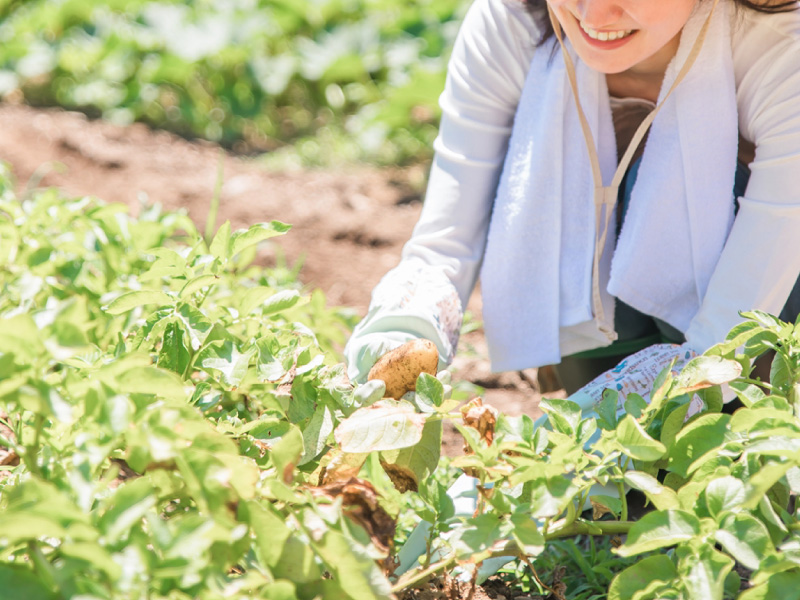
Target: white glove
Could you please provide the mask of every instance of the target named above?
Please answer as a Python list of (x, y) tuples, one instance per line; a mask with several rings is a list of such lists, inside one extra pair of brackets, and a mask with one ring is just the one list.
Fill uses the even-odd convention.
[[(621, 361), (616, 367), (600, 375), (569, 397), (580, 406), (584, 414), (592, 410), (602, 399), (604, 391), (609, 388), (617, 391), (620, 395), (620, 408), (627, 396), (633, 393), (638, 394), (648, 402), (654, 382), (662, 370), (675, 360), (673, 371), (679, 371), (698, 354), (687, 345), (667, 344), (657, 344), (643, 349)], [(702, 406), (700, 399), (692, 399), (700, 405), (689, 409), (692, 414)]]

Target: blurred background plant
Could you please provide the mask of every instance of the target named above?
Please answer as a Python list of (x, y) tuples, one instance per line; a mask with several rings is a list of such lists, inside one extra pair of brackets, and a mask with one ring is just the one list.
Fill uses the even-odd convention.
[(403, 164), (429, 159), (439, 115), (437, 98), (443, 88), (447, 57), (468, 2), (462, 0), (105, 0), (0, 0), (0, 97), (39, 106), (63, 106), (123, 124), (139, 121), (189, 137), (206, 138), (244, 154), (264, 154), (271, 164), (329, 165), (333, 161), (365, 161), (381, 164)]

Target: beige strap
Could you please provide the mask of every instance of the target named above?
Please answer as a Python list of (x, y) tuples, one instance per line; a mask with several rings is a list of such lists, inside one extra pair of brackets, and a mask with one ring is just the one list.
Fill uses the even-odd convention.
[(610, 343), (616, 339), (616, 333), (607, 325), (601, 298), (599, 269), (600, 261), (606, 242), (612, 215), (617, 201), (619, 187), (636, 150), (656, 116), (658, 112), (694, 63), (699, 54), (714, 12), (719, 0), (714, 0), (711, 10), (698, 35), (685, 62), (667, 93), (662, 100), (647, 116), (636, 131), (617, 168), (609, 186), (604, 186), (599, 160), (591, 129), (580, 102), (574, 65), (564, 43), (560, 25), (548, 3), (548, 12), (556, 36), (560, 44), (572, 92), (577, 108), (580, 122), (590, 159), (594, 184), (595, 224), (595, 244), (592, 279), (592, 301), (594, 316), (599, 330), (606, 335)]

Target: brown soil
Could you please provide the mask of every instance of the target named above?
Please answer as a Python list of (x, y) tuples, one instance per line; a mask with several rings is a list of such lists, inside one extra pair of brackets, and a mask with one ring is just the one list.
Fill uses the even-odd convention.
[[(234, 156), (207, 142), (189, 141), (139, 124), (123, 127), (87, 118), (81, 114), (52, 109), (35, 109), (21, 105), (0, 104), (0, 158), (11, 164), (21, 190), (38, 186), (57, 186), (74, 195), (94, 195), (106, 201), (127, 203), (136, 211), (141, 203), (159, 203), (167, 209), (185, 209), (202, 230), (214, 195), (220, 163), (223, 173), (218, 223), (229, 220), (234, 228), (246, 227), (256, 222), (277, 219), (294, 225), (292, 231), (280, 239), (268, 260), (275, 260), (282, 253), (289, 265), (301, 261), (300, 279), (310, 288), (322, 288), (330, 304), (350, 306), (361, 315), (365, 314), (372, 289), (384, 273), (398, 263), (402, 244), (407, 240), (420, 212), (426, 173), (425, 167), (398, 169), (361, 166), (338, 169), (277, 172), (267, 170), (254, 159)], [(539, 388), (536, 369), (515, 373), (491, 374), (481, 329), (463, 336), (453, 369), (455, 381), (469, 381), (485, 388), (484, 400), (509, 415), (527, 414), (538, 417)], [(446, 435), (445, 453), (460, 454), (459, 437), (453, 428)], [(480, 319), (480, 297), (475, 293), (467, 308)]]

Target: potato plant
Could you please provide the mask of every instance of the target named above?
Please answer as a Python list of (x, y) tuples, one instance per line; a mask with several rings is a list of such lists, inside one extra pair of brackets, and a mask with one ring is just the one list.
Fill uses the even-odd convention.
[(0, 3), (0, 95), (38, 105), (63, 106), (122, 123), (141, 121), (185, 135), (210, 139), (249, 153), (294, 148), (293, 156), (315, 165), (337, 156), (391, 163), (429, 158), (439, 112), (437, 98), (443, 88), (446, 62), (458, 25), (469, 3), (462, 0), (423, 0), (411, 3), (395, 0), (209, 0), (194, 3), (185, 0), (5, 0)]
[[(350, 317), (327, 307), (321, 294), (304, 295), (296, 282), (253, 263), (260, 244), (289, 231), (277, 220), (234, 232), (226, 223), (207, 242), (185, 215), (145, 206), (135, 219), (125, 207), (42, 189), (19, 199), (6, 172), (0, 180), (0, 594), (5, 599), (352, 599), (388, 599), (443, 573), (476, 584), (481, 566), (500, 556), (518, 560), (531, 574), (548, 543), (578, 535), (621, 537), (617, 555), (631, 559), (619, 573), (608, 572), (610, 599), (793, 598), (800, 583), (800, 543), (796, 495), (800, 487), (800, 327), (754, 312), (730, 336), (676, 374), (665, 369), (647, 401), (610, 393), (586, 416), (569, 400), (543, 400), (546, 418), (502, 416), (476, 399), (463, 406), (448, 397), (447, 377), (420, 373), (414, 392), (388, 399), (380, 379), (353, 387), (336, 357)], [(450, 464), (474, 485), (476, 502), (467, 512), (456, 507), (440, 464), (442, 423), (451, 419), (463, 435), (468, 450)], [(752, 360), (767, 351), (774, 352), (770, 382), (751, 378)], [(626, 490), (641, 490), (651, 509), (638, 520), (631, 519)], [(723, 385), (744, 404), (733, 415), (722, 412)], [(687, 420), (688, 404), (697, 397), (704, 409)], [(420, 552), (404, 555), (414, 538), (421, 541)], [(410, 536), (398, 523), (422, 523)]]

